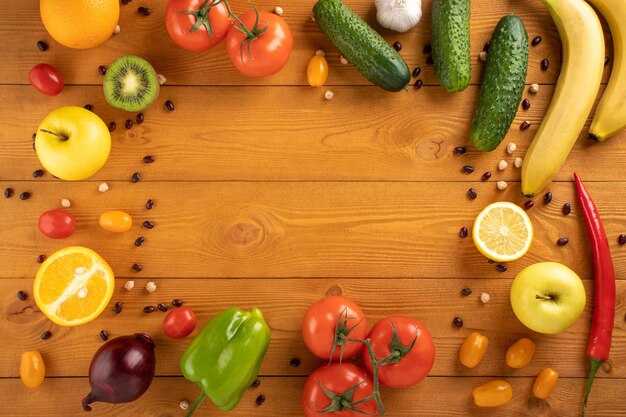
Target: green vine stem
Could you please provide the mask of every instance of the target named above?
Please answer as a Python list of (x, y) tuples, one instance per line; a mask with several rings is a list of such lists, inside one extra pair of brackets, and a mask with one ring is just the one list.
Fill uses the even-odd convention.
[(186, 415), (186, 417), (191, 417), (195, 411), (200, 405), (202, 403), (206, 396), (204, 393), (205, 392), (201, 392), (197, 398), (193, 405), (189, 410)]

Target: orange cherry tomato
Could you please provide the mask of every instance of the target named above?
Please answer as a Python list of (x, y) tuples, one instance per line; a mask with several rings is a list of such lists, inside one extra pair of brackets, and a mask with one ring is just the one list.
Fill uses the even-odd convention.
[(475, 367), (480, 364), (484, 357), (488, 347), (488, 338), (476, 332), (472, 332), (465, 340), (461, 346), (459, 352), (459, 359), (462, 364), (470, 369)]
[(130, 215), (122, 211), (108, 211), (101, 214), (99, 221), (100, 226), (105, 230), (113, 232), (124, 232), (129, 230), (132, 226), (132, 219)]
[(329, 70), (327, 61), (325, 57), (321, 55), (314, 55), (310, 60), (307, 67), (307, 74), (308, 82), (311, 87), (320, 87), (324, 85), (328, 76)]
[(20, 377), (25, 386), (32, 388), (36, 388), (43, 382), (45, 375), (45, 367), (42, 356), (39, 351), (27, 351), (22, 354), (20, 365)]
[(508, 382), (501, 380), (495, 380), (477, 387), (472, 392), (474, 403), (480, 407), (497, 407), (503, 405), (512, 399), (512, 387)]
[(550, 396), (554, 389), (556, 385), (558, 378), (558, 373), (551, 368), (545, 368), (538, 374), (533, 386), (533, 395), (540, 399), (545, 399)]
[(530, 339), (526, 338), (522, 338), (509, 347), (506, 353), (506, 362), (509, 367), (517, 369), (522, 368), (529, 364), (533, 357), (535, 350), (535, 345)]

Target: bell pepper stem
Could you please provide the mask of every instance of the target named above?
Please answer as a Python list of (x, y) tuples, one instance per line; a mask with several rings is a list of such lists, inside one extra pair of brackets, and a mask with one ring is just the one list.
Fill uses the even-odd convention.
[(200, 405), (202, 403), (206, 396), (204, 392), (201, 392), (193, 405), (189, 410), (186, 415), (186, 417), (191, 417), (195, 411)]
[(582, 410), (581, 417), (584, 417), (588, 399), (594, 379), (597, 372), (603, 362), (602, 360), (591, 358), (591, 365), (589, 377), (583, 404)]

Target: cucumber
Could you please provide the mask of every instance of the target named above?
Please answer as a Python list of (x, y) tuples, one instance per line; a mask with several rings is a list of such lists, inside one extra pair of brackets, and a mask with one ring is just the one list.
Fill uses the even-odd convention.
[(432, 57), (436, 76), (443, 88), (449, 92), (458, 92), (464, 90), (469, 84), (471, 72), (470, 37), (470, 0), (433, 0), (432, 7), (431, 36)]
[(372, 83), (388, 91), (396, 92), (405, 88), (410, 81), (411, 74), (407, 65), (398, 52), (394, 49), (371, 27), (340, 0), (318, 0), (314, 6), (313, 14), (317, 24), (349, 62), (353, 64), (359, 72)]
[(521, 101), (527, 73), (529, 49), (527, 32), (521, 19), (513, 14), (502, 17), (492, 34), (484, 76), (477, 107), (473, 119), (470, 137), (475, 147), (484, 151), (494, 150), (503, 140), (511, 125)]

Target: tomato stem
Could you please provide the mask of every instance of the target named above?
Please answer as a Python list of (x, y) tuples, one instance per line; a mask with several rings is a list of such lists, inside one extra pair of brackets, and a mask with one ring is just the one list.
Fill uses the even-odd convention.
[(248, 50), (248, 54), (251, 60), (253, 60), (251, 49), (251, 42), (258, 38), (267, 31), (269, 27), (266, 27), (262, 29), (258, 29), (259, 18), (259, 14), (257, 8), (253, 6), (256, 18), (252, 30), (248, 29), (245, 25), (237, 16), (233, 14), (231, 10), (227, 0), (219, 0), (224, 2), (230, 17), (232, 17), (236, 22), (233, 27), (243, 33), (246, 37), (242, 42), (240, 46), (240, 58), (243, 64), (243, 49), (247, 43)]
[(191, 14), (196, 17), (196, 21), (189, 31), (191, 33), (197, 31), (201, 25), (205, 27), (210, 38), (214, 35), (214, 32), (209, 19), (209, 13), (213, 7), (215, 7), (221, 3), (227, 4), (227, 0), (205, 0), (198, 9), (194, 10), (186, 10), (179, 12), (182, 14)]

